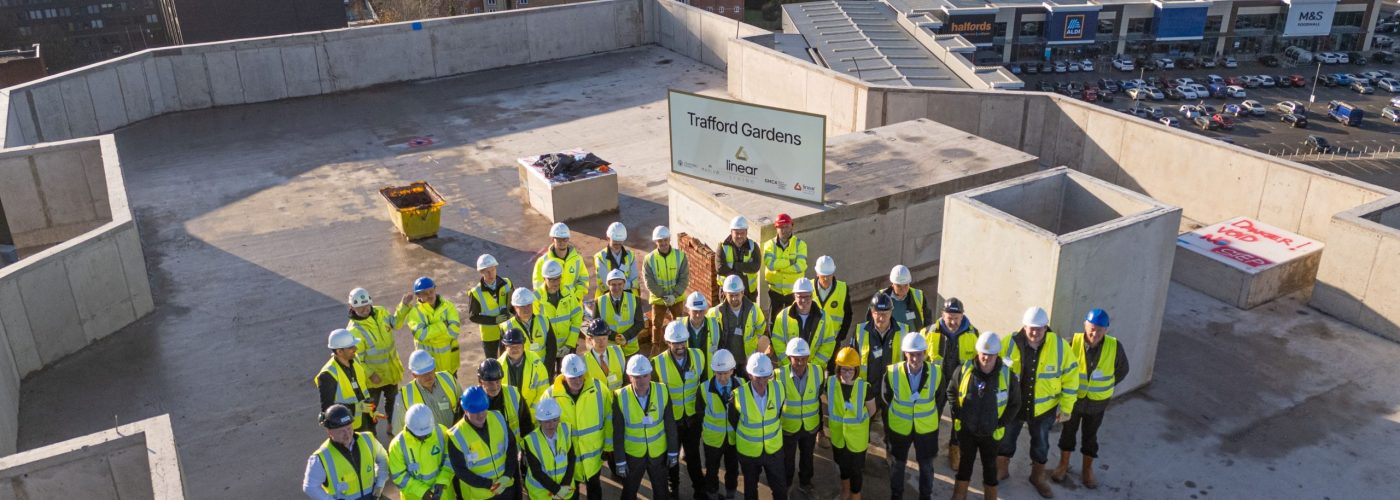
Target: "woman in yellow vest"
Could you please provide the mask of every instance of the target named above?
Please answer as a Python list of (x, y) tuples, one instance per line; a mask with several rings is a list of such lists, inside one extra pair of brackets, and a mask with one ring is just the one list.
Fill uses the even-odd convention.
[(989, 500), (996, 500), (999, 481), (996, 463), (1000, 443), (1021, 404), (1021, 395), (1017, 378), (998, 355), (1001, 349), (1001, 340), (995, 332), (981, 332), (975, 346), (977, 355), (954, 371), (947, 386), (954, 431), (959, 434), (959, 444), (963, 449), (957, 470), (952, 500), (965, 500), (974, 466), (979, 457), (982, 463), (984, 497)]
[(561, 423), (561, 408), (554, 398), (542, 398), (534, 409), (539, 426), (525, 438), (526, 484), (528, 496), (533, 500), (577, 499), (577, 485), (575, 481), (576, 457), (569, 425)]
[(447, 451), (448, 428), (437, 423), (432, 410), (424, 404), (416, 404), (407, 409), (405, 430), (393, 438), (388, 449), (388, 464), (391, 481), (399, 488), (402, 500), (449, 500), (457, 498), (452, 487), (453, 475)]
[(698, 411), (703, 416), (701, 436), (704, 446), (704, 463), (706, 467), (704, 484), (708, 486), (702, 491), (709, 497), (720, 497), (719, 471), (722, 459), (725, 472), (723, 498), (735, 498), (738, 482), (739, 469), (734, 426), (728, 418), (736, 392), (741, 388), (734, 375), (736, 360), (728, 350), (718, 349), (711, 357), (710, 367), (713, 375), (703, 386)]
[[(402, 379), (404, 370), (394, 339), (393, 331), (398, 321), (384, 307), (375, 306), (368, 291), (362, 288), (355, 288), (349, 294), (349, 321), (346, 329), (354, 333), (358, 341), (356, 358), (363, 366), (368, 377), (367, 385), (370, 405), (381, 410), (386, 415), (394, 415), (398, 384)], [(384, 406), (378, 406), (382, 396)]]
[(504, 417), (498, 411), (490, 410), (487, 394), (480, 386), (474, 386), (466, 390), (461, 399), (461, 405), (467, 414), (451, 428), (448, 452), (453, 471), (456, 478), (457, 498), (468, 500), (516, 499), (519, 495), (515, 479), (518, 475), (518, 448)]
[(469, 321), (478, 325), (480, 335), (482, 340), (484, 353), (487, 358), (497, 357), (499, 353), (499, 342), (502, 332), (500, 325), (509, 319), (511, 312), (508, 303), (514, 289), (513, 283), (510, 279), (499, 276), (497, 272), (498, 264), (495, 258), (489, 254), (483, 254), (477, 259), (476, 268), (481, 276), (477, 285), (470, 290), (468, 296)]
[(320, 500), (333, 500), (371, 498), (378, 498), (389, 477), (389, 470), (385, 450), (370, 432), (355, 432), (352, 426), (356, 417), (345, 405), (335, 404), (320, 414), (320, 423), (327, 431), (328, 439), (309, 457), (304, 475), (302, 490), (309, 498)]
[(1090, 489), (1098, 488), (1098, 481), (1094, 478), (1093, 463), (1098, 455), (1098, 431), (1102, 423), (1109, 402), (1114, 394), (1114, 387), (1129, 374), (1128, 358), (1122, 345), (1116, 337), (1108, 335), (1109, 319), (1108, 313), (1102, 309), (1093, 309), (1088, 313), (1085, 323), (1085, 332), (1075, 334), (1071, 343), (1071, 352), (1080, 360), (1080, 386), (1077, 393), (1078, 401), (1075, 405), (1070, 418), (1064, 425), (1058, 442), (1061, 453), (1060, 462), (1050, 476), (1054, 482), (1066, 481), (1070, 457), (1076, 446), (1076, 436), (1082, 426), (1083, 432), (1083, 445), (1080, 450), (1083, 456), (1081, 474), (1084, 485)]
[(829, 438), (833, 452), (833, 458), (838, 467), (842, 486), (841, 500), (860, 500), (863, 481), (863, 470), (870, 439), (870, 418), (876, 409), (875, 401), (876, 395), (869, 390), (869, 384), (856, 376), (862, 361), (860, 354), (850, 347), (843, 347), (837, 354), (835, 359), (836, 375), (829, 379), (823, 401), (828, 410), (827, 421)]

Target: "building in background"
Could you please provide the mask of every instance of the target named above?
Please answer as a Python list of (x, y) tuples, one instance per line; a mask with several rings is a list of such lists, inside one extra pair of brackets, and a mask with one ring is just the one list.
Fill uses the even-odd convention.
[[(47, 76), (47, 71), (42, 55), (40, 45), (36, 44), (27, 49), (0, 50), (0, 89), (20, 84)], [(0, 244), (5, 243), (0, 239)]]
[(485, 13), (527, 8), (559, 5), (573, 3), (578, 3), (585, 0), (467, 0), (466, 13), (472, 14), (479, 13)]
[(50, 70), (58, 72), (148, 48), (170, 44), (157, 0), (46, 0), (42, 2), (31, 0), (0, 0), (0, 47), (26, 47), (36, 44), (42, 45), (44, 58)]
[(160, 6), (172, 43), (177, 45), (334, 29), (347, 27), (347, 3), (343, 0), (159, 0)]

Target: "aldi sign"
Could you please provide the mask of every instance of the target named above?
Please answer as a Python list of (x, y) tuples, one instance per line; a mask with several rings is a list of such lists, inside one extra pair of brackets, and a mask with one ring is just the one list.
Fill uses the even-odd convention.
[(1053, 12), (1047, 16), (1045, 37), (1048, 43), (1055, 44), (1090, 43), (1094, 41), (1098, 23), (1098, 11)]

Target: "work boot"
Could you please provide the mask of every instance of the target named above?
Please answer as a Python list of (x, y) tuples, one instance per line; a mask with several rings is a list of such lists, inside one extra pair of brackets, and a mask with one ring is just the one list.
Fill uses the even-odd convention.
[(970, 481), (956, 481), (954, 487), (953, 493), (949, 500), (966, 500), (970, 483)]
[(949, 463), (951, 468), (956, 471), (959, 466), (960, 460), (960, 446), (950, 444), (947, 451)]
[(1029, 481), (1043, 498), (1054, 498), (1054, 492), (1046, 481), (1045, 472), (1045, 464), (1033, 463), (1032, 471), (1029, 477)]
[(997, 500), (998, 496), (997, 491), (997, 486), (984, 486), (984, 500)]
[(1051, 474), (1051, 480), (1058, 483), (1063, 482), (1066, 478), (1069, 468), (1069, 463), (1072, 452), (1068, 451), (1061, 451), (1060, 461)]
[(997, 474), (998, 481), (1006, 480), (1009, 476), (1009, 457), (1002, 456), (998, 456), (996, 460)]
[(1094, 457), (1084, 456), (1083, 458), (1081, 476), (1085, 487), (1091, 489), (1095, 489), (1100, 485), (1094, 477), (1093, 465)]

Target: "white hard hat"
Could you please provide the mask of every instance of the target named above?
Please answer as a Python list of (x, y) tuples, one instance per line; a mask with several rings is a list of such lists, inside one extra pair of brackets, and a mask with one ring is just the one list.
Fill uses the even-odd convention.
[(722, 290), (725, 293), (745, 293), (745, 287), (742, 279), (737, 275), (731, 275), (726, 277), (723, 283)]
[(786, 346), (785, 354), (788, 356), (810, 356), (811, 354), (808, 342), (800, 337), (796, 337), (789, 340)]
[(742, 216), (736, 216), (731, 220), (730, 224), (729, 229), (734, 230), (747, 230), (749, 226), (748, 220)]
[(752, 376), (763, 377), (772, 376), (773, 368), (771, 361), (764, 353), (753, 353), (748, 359), (746, 365), (746, 372)]
[(667, 239), (671, 238), (671, 233), (669, 229), (665, 226), (656, 226), (652, 233), (652, 241)]
[(1022, 324), (1026, 326), (1037, 327), (1046, 327), (1048, 324), (1048, 316), (1045, 310), (1040, 307), (1032, 307), (1027, 309), (1023, 315)]
[(627, 229), (621, 222), (614, 222), (609, 225), (606, 231), (606, 234), (611, 241), (620, 242), (627, 240)]
[(430, 435), (435, 424), (435, 419), (432, 410), (427, 406), (421, 403), (412, 405), (405, 413), (406, 427), (413, 435), (421, 437)]
[(813, 293), (813, 285), (810, 279), (804, 277), (800, 277), (794, 282), (792, 290), (793, 293)]
[(985, 331), (980, 333), (975, 345), (976, 351), (982, 354), (999, 354), (1001, 347), (1001, 342), (998, 334), (990, 331)]
[(535, 415), (536, 419), (540, 421), (552, 421), (560, 418), (562, 411), (557, 401), (552, 397), (544, 397), (536, 404)]
[(497, 261), (491, 254), (481, 254), (476, 261), (476, 269), (479, 271), (487, 268), (499, 266)]
[(835, 274), (836, 270), (836, 265), (832, 257), (824, 255), (817, 259), (814, 268), (817, 275), (822, 276), (830, 276)]
[(642, 376), (652, 374), (652, 365), (645, 355), (635, 354), (628, 360), (626, 368), (626, 374), (630, 376)]
[(916, 332), (909, 332), (903, 339), (901, 348), (902, 352), (922, 352), (927, 350), (928, 348), (926, 341), (922, 333)]
[(435, 359), (427, 351), (419, 349), (412, 352), (409, 359), (409, 368), (412, 373), (416, 375), (423, 375), (435, 371), (436, 367)]
[(683, 343), (689, 341), (689, 334), (687, 329), (683, 322), (679, 320), (674, 320), (666, 325), (664, 336), (664, 340), (669, 343)]
[(707, 301), (703, 294), (697, 291), (698, 292), (693, 292), (686, 298), (686, 306), (688, 310), (695, 311), (704, 311), (708, 305)]
[(559, 222), (552, 225), (549, 232), (549, 236), (552, 238), (570, 238), (570, 230), (568, 226), (561, 222)]
[(372, 299), (368, 291), (363, 288), (355, 288), (349, 293), (348, 302), (351, 307), (361, 307), (373, 305)]
[(736, 367), (736, 362), (732, 354), (726, 349), (718, 349), (712, 357), (710, 367), (715, 372), (720, 372), (732, 370)]
[(511, 306), (530, 306), (535, 302), (536, 296), (529, 288), (516, 288), (512, 294), (511, 299)]
[(549, 259), (542, 265), (542, 276), (548, 279), (561, 277), (563, 273), (563, 268), (559, 261), (553, 259)]
[(909, 285), (912, 281), (912, 277), (909, 269), (903, 265), (897, 265), (892, 268), (888, 279), (894, 284), (903, 285)]
[(614, 269), (609, 271), (607, 275), (606, 281), (610, 282), (616, 280), (620, 280), (625, 281), (626, 277), (625, 273), (619, 269)]
[(327, 347), (331, 349), (336, 349), (356, 347), (357, 343), (357, 339), (352, 333), (345, 329), (336, 329), (329, 333)]
[(584, 359), (576, 354), (571, 353), (564, 357), (562, 363), (561, 372), (565, 377), (574, 378), (583, 377), (586, 373), (586, 367)]

